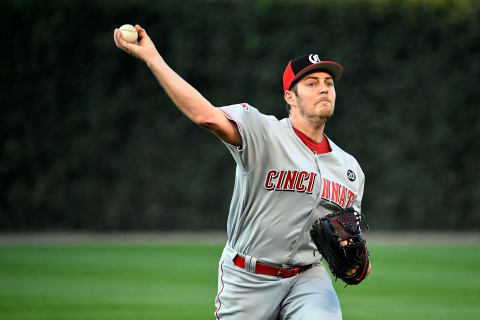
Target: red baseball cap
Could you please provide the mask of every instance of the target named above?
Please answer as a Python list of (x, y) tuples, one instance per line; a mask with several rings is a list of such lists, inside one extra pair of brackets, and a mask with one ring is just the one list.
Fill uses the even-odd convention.
[(283, 85), (284, 91), (289, 90), (293, 84), (297, 81), (303, 76), (315, 70), (324, 71), (332, 75), (334, 81), (338, 81), (343, 74), (343, 66), (338, 63), (333, 61), (329, 61), (321, 60), (317, 54), (305, 54), (307, 55), (300, 56), (290, 61), (287, 66), (284, 72), (283, 77)]

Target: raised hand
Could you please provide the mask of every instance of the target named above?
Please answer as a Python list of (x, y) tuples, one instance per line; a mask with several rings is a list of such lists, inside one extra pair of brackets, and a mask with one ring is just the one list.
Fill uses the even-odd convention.
[(121, 33), (117, 27), (114, 31), (113, 37), (117, 48), (118, 48), (135, 57), (147, 63), (161, 56), (156, 49), (154, 44), (144, 29), (137, 24), (135, 27), (138, 33), (139, 39), (138, 43), (129, 43), (123, 39)]

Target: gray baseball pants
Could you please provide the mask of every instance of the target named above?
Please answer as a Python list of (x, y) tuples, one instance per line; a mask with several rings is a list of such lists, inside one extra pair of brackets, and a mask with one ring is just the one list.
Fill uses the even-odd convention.
[(339, 301), (333, 287), (331, 279), (324, 266), (320, 263), (290, 278), (282, 278), (275, 276), (252, 273), (234, 265), (233, 260), (238, 252), (226, 245), (219, 263), (218, 284), (218, 290), (215, 302), (216, 306), (215, 317), (220, 320), (252, 320), (256, 319), (271, 320), (297, 319), (306, 320), (341, 320), (342, 318)]

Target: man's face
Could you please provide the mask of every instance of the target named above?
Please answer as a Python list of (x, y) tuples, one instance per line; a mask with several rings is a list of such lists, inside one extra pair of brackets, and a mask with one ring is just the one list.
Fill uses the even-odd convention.
[(285, 98), (291, 106), (291, 111), (296, 113), (313, 124), (324, 124), (333, 114), (335, 105), (336, 95), (334, 85), (334, 81), (331, 75), (325, 72), (318, 71), (305, 76), (297, 82), (297, 95), (291, 90), (289, 95), (286, 93)]

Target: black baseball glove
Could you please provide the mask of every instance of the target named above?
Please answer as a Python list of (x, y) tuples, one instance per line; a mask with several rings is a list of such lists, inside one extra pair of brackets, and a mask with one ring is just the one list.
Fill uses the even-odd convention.
[[(361, 282), (367, 276), (369, 265), (369, 253), (367, 249), (366, 242), (362, 234), (360, 226), (361, 215), (352, 208), (346, 208), (328, 215), (315, 221), (310, 231), (310, 235), (318, 250), (326, 260), (333, 275), (342, 280), (348, 285), (355, 285)], [(350, 270), (357, 270), (353, 272)]]

